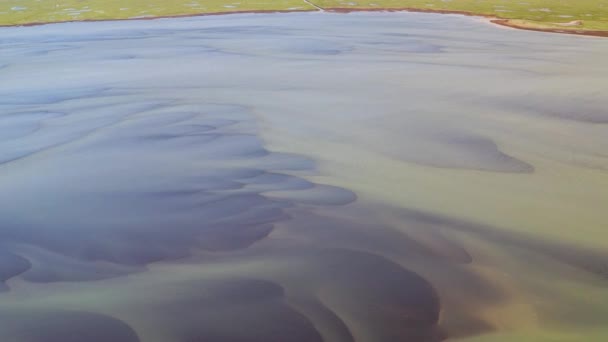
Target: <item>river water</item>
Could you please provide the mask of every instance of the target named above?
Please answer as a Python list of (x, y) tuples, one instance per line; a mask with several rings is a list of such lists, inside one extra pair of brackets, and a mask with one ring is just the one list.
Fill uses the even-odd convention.
[(63, 24), (0, 29), (0, 340), (13, 342), (116, 342), (423, 341), (601, 341), (608, 338), (608, 210), (608, 40), (513, 30), (462, 16), (406, 13), (293, 13), (239, 15), (134, 21)]

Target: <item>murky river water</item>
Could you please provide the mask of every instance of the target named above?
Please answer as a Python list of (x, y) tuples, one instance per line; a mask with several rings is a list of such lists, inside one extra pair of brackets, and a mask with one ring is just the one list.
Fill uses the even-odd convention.
[(112, 342), (433, 341), (605, 341), (608, 331), (608, 40), (509, 30), (460, 16), (395, 13), (339, 14), (297, 14), (243, 15), (167, 20), (68, 24), (0, 29), (0, 340), (15, 342)]

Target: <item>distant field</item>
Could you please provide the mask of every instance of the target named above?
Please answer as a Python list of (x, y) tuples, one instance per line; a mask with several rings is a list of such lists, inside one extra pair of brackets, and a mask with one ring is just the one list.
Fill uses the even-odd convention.
[(351, 0), (313, 0), (320, 6), (326, 8), (338, 7), (345, 8), (413, 8), (435, 10), (465, 11), (479, 14), (492, 15), (500, 18), (522, 20), (543, 25), (555, 27), (565, 27), (555, 24), (581, 20), (583, 25), (577, 27), (592, 30), (608, 30), (608, 0), (367, 0), (363, 1)]
[[(315, 8), (303, 0), (209, 0), (205, 1), (187, 0), (62, 0), (53, 1), (28, 0), (5, 0), (0, 3), (0, 25), (14, 25), (45, 22), (56, 22), (78, 20), (120, 19), (224, 12), (264, 10), (314, 10)], [(549, 28), (597, 30), (608, 30), (608, 0), (431, 0), (311, 0), (314, 4), (326, 9), (339, 8), (365, 9), (380, 8), (400, 9), (411, 8), (430, 10), (440, 10), (463, 11), (509, 19), (513, 19), (513, 23), (522, 26)]]
[(81, 20), (123, 19), (141, 17), (152, 17), (224, 12), (239, 11), (272, 10), (312, 10), (316, 9), (302, 0), (207, 0), (203, 1), (191, 0), (58, 0), (54, 1), (38, 0), (1, 0), (0, 5), (0, 25), (6, 25), (23, 24), (37, 22), (55, 22)]

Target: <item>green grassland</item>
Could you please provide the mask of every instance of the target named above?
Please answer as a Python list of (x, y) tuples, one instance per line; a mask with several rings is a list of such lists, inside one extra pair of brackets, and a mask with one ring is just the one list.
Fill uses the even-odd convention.
[(520, 20), (545, 26), (565, 27), (557, 24), (581, 20), (583, 25), (578, 28), (593, 30), (608, 30), (608, 0), (362, 0), (315, 0), (315, 3), (324, 8), (340, 7), (345, 8), (372, 8), (376, 7), (385, 8), (410, 8), (434, 10), (464, 11), (478, 14), (494, 16), (501, 18)]
[[(122, 19), (144, 17), (170, 16), (194, 14), (262, 10), (316, 10), (313, 6), (303, 0), (84, 0), (1, 0), (0, 5), (0, 25), (14, 25), (82, 20)], [(514, 24), (533, 27), (587, 30), (608, 30), (608, 0), (311, 0), (314, 4), (326, 9), (339, 8), (363, 9), (374, 8), (404, 9), (409, 8), (432, 10), (464, 11), (507, 19), (512, 19)], [(564, 27), (564, 22), (581, 21), (575, 25)]]
[(0, 0), (0, 25), (18, 25), (32, 23), (61, 22), (65, 21), (122, 19), (146, 17), (172, 16), (209, 13), (215, 13), (241, 11), (271, 10), (315, 10), (315, 8), (302, 0), (166, 0), (58, 0), (54, 1), (42, 0)]

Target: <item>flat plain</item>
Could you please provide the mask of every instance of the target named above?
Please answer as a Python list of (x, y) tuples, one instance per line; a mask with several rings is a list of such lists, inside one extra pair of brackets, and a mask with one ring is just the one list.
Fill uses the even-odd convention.
[(162, 0), (127, 0), (123, 1), (113, 0), (66, 0), (52, 1), (26, 0), (5, 0), (0, 3), (0, 25), (21, 25), (25, 24), (88, 20), (102, 20), (192, 15), (256, 11), (311, 11), (320, 9), (329, 10), (416, 10), (441, 12), (445, 11), (466, 13), (508, 20), (505, 24), (517, 27), (566, 31), (608, 31), (608, 0), (482, 0), (367, 0), (363, 1), (339, 0), (211, 0), (207, 1), (189, 0), (166, 1)]

